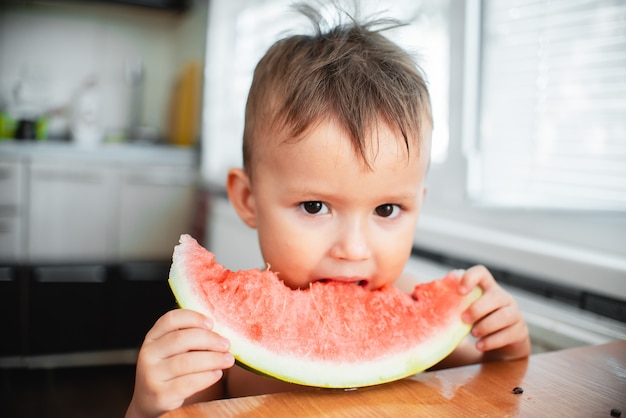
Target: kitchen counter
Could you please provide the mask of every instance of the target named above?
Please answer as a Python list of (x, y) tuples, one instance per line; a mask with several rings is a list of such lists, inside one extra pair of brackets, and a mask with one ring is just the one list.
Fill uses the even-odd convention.
[[(558, 417), (610, 417), (612, 410), (626, 411), (626, 340), (606, 344), (583, 347), (535, 355), (523, 360), (495, 362), (424, 373), (389, 384), (349, 391), (312, 389), (308, 391), (255, 396), (188, 405), (165, 414), (162, 418), (207, 417), (211, 416), (230, 417), (250, 416), (295, 417), (349, 417), (398, 417), (402, 416), (441, 417), (483, 416), (503, 417), (508, 416), (531, 417), (543, 416)], [(513, 388), (523, 388), (523, 393), (515, 393)]]
[(168, 145), (162, 145), (131, 143), (109, 143), (96, 146), (82, 146), (69, 142), (54, 141), (34, 142), (22, 142), (6, 140), (0, 140), (0, 158), (7, 158), (21, 160), (49, 162), (65, 161), (82, 162), (95, 162), (115, 164), (145, 164), (192, 165), (196, 164), (196, 149), (188, 147), (179, 147)]

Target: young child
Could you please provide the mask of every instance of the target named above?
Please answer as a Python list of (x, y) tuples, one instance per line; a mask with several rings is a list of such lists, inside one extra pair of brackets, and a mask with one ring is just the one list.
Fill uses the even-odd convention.
[[(409, 55), (372, 28), (374, 23), (341, 25), (322, 31), (319, 16), (311, 9), (304, 10), (317, 23), (317, 33), (311, 36), (290, 36), (273, 45), (256, 67), (246, 109), (243, 152), (245, 169), (233, 169), (228, 174), (227, 191), (235, 210), (249, 227), (256, 228), (264, 261), (292, 288), (306, 288), (310, 282), (322, 280), (348, 281), (374, 290), (399, 278), (411, 253), (414, 232), (426, 191), (425, 179), (429, 161), (432, 121), (428, 92), (424, 79)], [(212, 331), (212, 323), (199, 313), (180, 309), (164, 314), (148, 333), (138, 355), (135, 389), (126, 417), (153, 417), (190, 402), (298, 389), (295, 385), (267, 379), (235, 366), (227, 340)], [(496, 282), (486, 268), (479, 266), (466, 270), (460, 279), (463, 294), (480, 285), (484, 294), (463, 313), (463, 320), (472, 325), (473, 341), (469, 338), (436, 367), (448, 367), (492, 360), (521, 358), (530, 355), (529, 331), (514, 300)]]

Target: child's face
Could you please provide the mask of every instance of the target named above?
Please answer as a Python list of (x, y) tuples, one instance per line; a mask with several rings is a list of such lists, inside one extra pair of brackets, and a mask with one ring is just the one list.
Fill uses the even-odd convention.
[[(414, 232), (425, 192), (424, 181), (428, 159), (424, 148), (419, 152), (414, 146), (407, 161), (407, 151), (402, 138), (383, 123), (378, 128), (379, 146), (369, 151), (371, 171), (355, 152), (348, 137), (338, 125), (330, 121), (316, 126), (300, 141), (286, 144), (270, 140), (255, 162), (254, 175), (245, 204), (249, 209), (248, 215), (241, 215), (248, 225), (257, 228), (263, 258), (286, 284), (293, 288), (305, 288), (312, 282), (323, 280), (336, 280), (353, 282), (374, 290), (400, 277), (411, 251)], [(424, 144), (430, 140), (430, 127), (426, 126), (422, 132)]]

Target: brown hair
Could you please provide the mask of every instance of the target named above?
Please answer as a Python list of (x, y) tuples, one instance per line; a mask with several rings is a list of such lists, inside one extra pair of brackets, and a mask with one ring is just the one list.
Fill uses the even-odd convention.
[[(382, 35), (380, 31), (401, 25), (397, 21), (380, 19), (361, 24), (351, 17), (349, 24), (339, 24), (323, 32), (321, 15), (310, 6), (300, 5), (298, 9), (312, 21), (316, 30), (314, 35), (293, 35), (278, 41), (268, 50), (256, 67), (246, 107), (243, 147), (244, 166), (251, 175), (252, 159), (252, 145), (263, 135), (274, 137), (287, 132), (288, 141), (297, 140), (311, 125), (329, 117), (335, 118), (349, 135), (355, 148), (368, 166), (366, 134), (375, 128), (379, 117), (402, 134), (407, 150), (410, 151), (410, 138), (421, 140), (419, 135), (423, 116), (432, 124), (429, 94), (422, 72), (408, 53)], [(374, 30), (373, 26), (384, 26), (382, 30)]]

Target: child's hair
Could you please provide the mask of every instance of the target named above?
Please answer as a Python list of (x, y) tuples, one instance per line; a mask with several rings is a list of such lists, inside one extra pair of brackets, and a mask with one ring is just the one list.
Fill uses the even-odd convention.
[(375, 132), (377, 118), (382, 118), (392, 129), (397, 128), (402, 135), (408, 152), (413, 137), (420, 153), (420, 131), (423, 117), (432, 124), (429, 94), (422, 72), (408, 53), (382, 35), (380, 31), (402, 25), (397, 21), (388, 19), (359, 23), (349, 15), (349, 23), (336, 25), (324, 31), (322, 27), (323, 21), (321, 14), (310, 6), (301, 4), (297, 8), (314, 23), (315, 34), (290, 36), (276, 42), (267, 52), (256, 67), (246, 106), (243, 146), (244, 168), (251, 174), (253, 163), (252, 144), (259, 147), (259, 137), (274, 138), (283, 133), (287, 134), (287, 142), (298, 140), (311, 125), (329, 117), (333, 118), (348, 132), (356, 151), (369, 166), (364, 139), (367, 133)]

